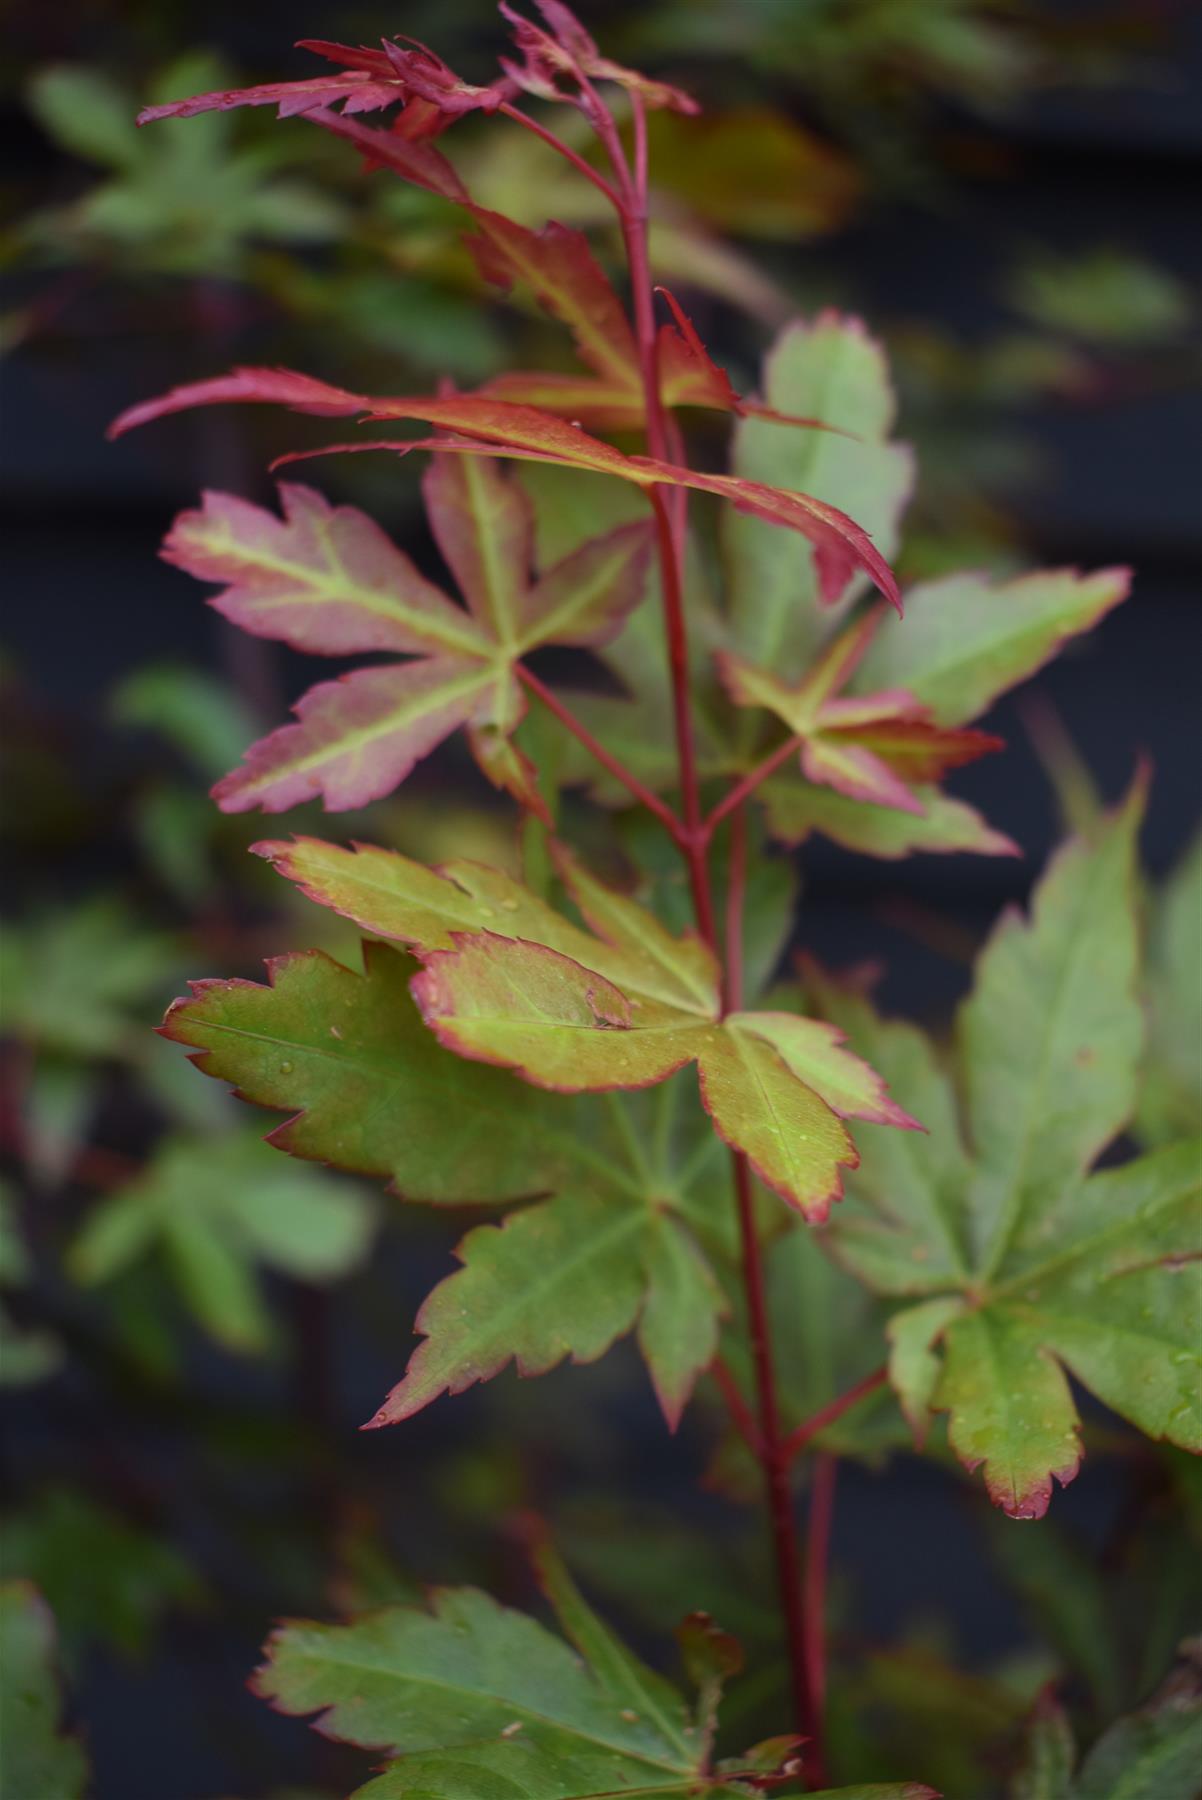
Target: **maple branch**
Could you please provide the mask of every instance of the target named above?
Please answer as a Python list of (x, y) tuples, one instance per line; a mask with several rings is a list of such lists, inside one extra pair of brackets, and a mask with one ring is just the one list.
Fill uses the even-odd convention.
[(827, 1576), (838, 1461), (834, 1453), (824, 1452), (816, 1459), (811, 1496), (803, 1586), (803, 1608), (805, 1632), (805, 1664), (811, 1711), (811, 1738), (802, 1748), (802, 1761), (806, 1779), (813, 1788), (825, 1788), (824, 1723), (826, 1688), (826, 1645), (825, 1622)]
[(623, 198), (605, 176), (554, 132), (511, 103), (502, 102), (497, 111), (532, 133), (563, 157), (599, 190), (620, 215), (623, 209)]
[(785, 1452), (790, 1461), (805, 1448), (814, 1437), (867, 1396), (885, 1383), (887, 1376), (887, 1367), (882, 1365), (804, 1421), (791, 1432), (784, 1446)]
[(732, 1010), (740, 1004), (743, 986), (743, 911), (746, 883), (747, 843), (746, 814), (742, 808), (737, 808), (731, 817), (728, 886), (725, 925), (725, 961), (724, 994), (727, 1011)]
[(745, 1156), (733, 1152), (732, 1157), (751, 1350), (755, 1374), (760, 1428), (759, 1458), (765, 1482), (777, 1571), (779, 1597), (787, 1641), (796, 1726), (802, 1736), (813, 1734), (814, 1709), (809, 1680), (809, 1666), (800, 1554), (788, 1471), (789, 1461), (781, 1425), (762, 1257), (756, 1223), (751, 1171)]
[[(751, 1168), (744, 1154), (731, 1153), (758, 1415), (755, 1450), (763, 1472), (774, 1547), (780, 1604), (788, 1650), (796, 1725), (801, 1736), (809, 1735), (814, 1712), (809, 1682), (800, 1553), (789, 1478), (789, 1461), (781, 1421), (761, 1248), (757, 1229)], [(648, 493), (654, 510), (672, 688), (687, 860), (698, 929), (715, 954), (719, 952), (707, 860), (712, 825), (702, 819), (692, 722), (687, 631), (681, 573), (684, 517), (672, 514), (657, 488)], [(660, 395), (653, 292), (648, 256), (646, 171), (636, 101), (635, 204), (622, 209), (621, 222), (630, 271), (635, 331), (643, 385), (648, 450), (659, 459), (674, 452), (683, 464), (674, 420), (670, 426)], [(726, 913), (727, 940), (741, 945), (746, 836), (736, 825)], [(741, 1004), (741, 948), (730, 961), (722, 984), (727, 1011)]]
[(708, 839), (725, 817), (738, 809), (754, 790), (793, 755), (798, 752), (804, 740), (801, 735), (795, 735), (776, 748), (749, 772), (739, 780), (715, 806), (704, 823), (703, 829)]
[(683, 848), (686, 834), (683, 824), (673, 809), (646, 786), (590, 732), (587, 728), (527, 666), (519, 662), (514, 666), (518, 678), (577, 739), (601, 765), (662, 822), (675, 841)]

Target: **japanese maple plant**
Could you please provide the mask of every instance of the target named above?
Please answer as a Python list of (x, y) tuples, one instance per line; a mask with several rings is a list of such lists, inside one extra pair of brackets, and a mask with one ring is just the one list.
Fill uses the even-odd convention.
[[(464, 859), (429, 869), (389, 849), (304, 838), (256, 846), (283, 878), (367, 932), (361, 973), (311, 949), (273, 960), (267, 982), (200, 980), (162, 1028), (247, 1101), (289, 1114), (270, 1139), (282, 1151), (384, 1179), (405, 1202), (509, 1210), (472, 1230), (416, 1320), (421, 1343), (369, 1424), (386, 1427), (515, 1363), (526, 1376), (597, 1356), (633, 1331), (670, 1430), (702, 1380), (728, 1418), (729, 1451), (760, 1466), (793, 1699), (775, 1737), (738, 1753), (717, 1740), (721, 1684), (740, 1667), (739, 1645), (681, 1595), (679, 1640), (692, 1700), (636, 1658), (588, 1608), (540, 1526), (527, 1529), (537, 1574), (567, 1640), (472, 1589), (330, 1625), (288, 1624), (272, 1639), (257, 1690), (336, 1736), (392, 1758), (363, 1794), (441, 1797), (792, 1793), (825, 1789), (823, 1573), (839, 1450), (870, 1417), (949, 1448), (1012, 1519), (1037, 1519), (1082, 1456), (1070, 1376), (1150, 1436), (1197, 1449), (1193, 1220), (1197, 1150), (1172, 1142), (1090, 1173), (1133, 1113), (1140, 1042), (1135, 846), (1145, 786), (1053, 860), (1027, 916), (1006, 916), (984, 949), (952, 1052), (875, 1012), (867, 986), (801, 960), (785, 980), (777, 970), (793, 903), (788, 859), (767, 850), (822, 833), (866, 855), (1015, 852), (941, 777), (1000, 744), (972, 724), (994, 700), (1124, 598), (1125, 571), (942, 578), (901, 595), (888, 561), (912, 478), (878, 349), (857, 320), (830, 313), (787, 327), (767, 361), (762, 399), (741, 397), (649, 265), (647, 109), (697, 110), (686, 94), (609, 61), (559, 0), (538, 0), (539, 24), (502, 9), (517, 47), (491, 85), (471, 86), (422, 46), (310, 44), (330, 73), (152, 107), (142, 121), (268, 103), (467, 214), (470, 250), (488, 282), (528, 292), (572, 334), (581, 373), (505, 372), (474, 393), (361, 394), (285, 368), (238, 368), (131, 408), (115, 433), (194, 406), (259, 401), (372, 429), (278, 461), (338, 453), (426, 454), (423, 503), (447, 577), (435, 584), (362, 512), (287, 480), (276, 513), (221, 492), (175, 521), (163, 554), (221, 592), (212, 604), (243, 630), (319, 655), (386, 655), (314, 688), (215, 790), (222, 809), (279, 812), (319, 795), (332, 813), (383, 797), (461, 727), (482, 774), (517, 808), (526, 879)], [(625, 301), (580, 232), (553, 222), (536, 231), (475, 203), (439, 140), (471, 112), (540, 138), (611, 206), (626, 253)], [(867, 1373), (809, 1417), (779, 1338), (802, 1294), (769, 1279), (769, 1262), (830, 1255), (869, 1292)], [(684, 431), (698, 408), (734, 419), (729, 473), (693, 468)], [(606, 678), (566, 680), (546, 644), (592, 652)], [(840, 1793), (900, 1800), (933, 1792), (900, 1780)], [(589, 858), (565, 839), (565, 821), (589, 818)], [(798, 1488), (809, 1477), (804, 1547)]]

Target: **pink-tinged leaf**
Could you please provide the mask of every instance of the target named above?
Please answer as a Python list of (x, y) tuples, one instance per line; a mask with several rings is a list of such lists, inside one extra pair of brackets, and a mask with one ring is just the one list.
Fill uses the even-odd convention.
[(695, 931), (676, 938), (654, 915), (618, 891), (599, 881), (564, 845), (557, 843), (551, 849), (558, 874), (591, 929), (613, 953), (613, 959), (596, 965), (608, 969), (625, 989), (704, 1019), (716, 1019), (720, 1011), (719, 970), (712, 952)]
[(801, 767), (811, 782), (832, 787), (849, 798), (922, 816), (926, 809), (909, 787), (874, 753), (856, 743), (834, 736), (817, 734), (804, 742), (801, 751)]
[(390, 106), (402, 98), (402, 91), (395, 79), (382, 81), (356, 69), (341, 74), (320, 76), (297, 81), (268, 83), (242, 89), (214, 91), (143, 109), (136, 118), (139, 126), (170, 118), (187, 118), (209, 112), (278, 104), (280, 119), (307, 113), (345, 99), (349, 111), (363, 111)]
[(523, 809), (534, 814), (547, 829), (551, 831), (554, 822), (538, 784), (538, 774), (533, 764), (507, 733), (492, 725), (468, 724), (468, 743), (476, 763), (489, 782), (499, 790), (509, 793)]
[(312, 688), (296, 705), (297, 723), (282, 727), (251, 747), (242, 766), (220, 781), (212, 792), (224, 812), (242, 812), (256, 807), (275, 813), (320, 796), (327, 811), (357, 808), (392, 791), (419, 760), (471, 716), (494, 677), (487, 663), (448, 656), (379, 668), (366, 668)]
[(283, 517), (231, 495), (206, 491), (201, 509), (179, 514), (161, 549), (166, 560), (202, 580), (229, 584), (210, 603), (225, 617), (252, 634), (282, 640), (298, 650), (335, 655), (362, 651), (490, 653), (488, 639), (465, 613), (427, 580), (374, 522), (353, 506), (334, 506), (309, 487), (281, 483), (279, 493)]
[(492, 638), (502, 644), (516, 641), (523, 597), (528, 585), (533, 546), (533, 514), (526, 492), (495, 460), (448, 456), (435, 456), (423, 478), (422, 489), (430, 525), (441, 553), (470, 608)]
[(1020, 1328), (995, 1309), (960, 1315), (944, 1331), (944, 1363), (932, 1403), (949, 1414), (949, 1440), (957, 1456), (971, 1472), (981, 1465), (990, 1499), (1015, 1519), (1037, 1519), (1046, 1513), (1055, 1481), (1066, 1486), (1078, 1473), (1082, 1455), (1079, 1421), (1068, 1382), (1056, 1358), (1041, 1347), (1037, 1336)]
[(523, 597), (521, 603), (522, 646), (531, 647), (538, 643), (555, 643), (596, 648), (609, 642), (644, 596), (655, 534), (651, 520), (630, 522), (589, 540), (552, 567)]
[(444, 1046), (465, 1057), (512, 1068), (535, 1085), (567, 1092), (643, 1087), (661, 1081), (691, 1060), (699, 1027), (697, 1021), (655, 1001), (634, 1006), (621, 989), (596, 971), (545, 945), (483, 933), (457, 937), (454, 950), (428, 953), (422, 973), (413, 982), (413, 993), (424, 1018)]
[(571, 329), (581, 358), (600, 376), (627, 392), (627, 397), (641, 410), (642, 401), (637, 350), (624, 308), (581, 231), (552, 222), (537, 233), (495, 212), (474, 205), (470, 210), (481, 234), (467, 240), (485, 279), (507, 290), (517, 281), (529, 287), (542, 307)]
[[(535, 408), (498, 401), (485, 394), (430, 397), (355, 396), (293, 372), (245, 368), (211, 381), (192, 384), (125, 411), (110, 428), (111, 437), (158, 417), (194, 406), (232, 401), (277, 401), (303, 411), (326, 413), (368, 412), (372, 418), (413, 418), (499, 447), (505, 453), (613, 474), (645, 488), (668, 484), (713, 493), (739, 510), (802, 533), (814, 544), (817, 561), (825, 567), (861, 567), (900, 612), (901, 599), (894, 574), (861, 529), (842, 512), (809, 496), (730, 476), (702, 473), (643, 456), (628, 456), (566, 422)], [(403, 453), (428, 445), (387, 441), (329, 446), (319, 455), (380, 448)], [(438, 441), (437, 449), (478, 455), (473, 445)]]
[(402, 132), (390, 132), (362, 126), (355, 120), (325, 108), (316, 108), (305, 115), (309, 121), (352, 144), (362, 152), (370, 166), (387, 168), (418, 187), (460, 205), (467, 205), (469, 198), (466, 189), (450, 161), (429, 143), (405, 136)]
[(890, 1097), (884, 1080), (869, 1064), (845, 1048), (846, 1033), (831, 1023), (783, 1011), (730, 1014), (726, 1022), (729, 1029), (749, 1032), (774, 1046), (792, 1073), (816, 1091), (840, 1117), (852, 1117), (920, 1132), (925, 1128)]
[(376, 50), (366, 46), (351, 46), (327, 40), (305, 38), (297, 41), (296, 48), (309, 51), (325, 60), (381, 78), (395, 80), (394, 65), (383, 49)]
[(839, 722), (844, 712), (850, 717), (861, 703), (853, 699), (831, 702), (822, 714), (823, 744), (839, 750), (855, 744), (907, 782), (936, 782), (948, 771), (1005, 748), (1005, 741), (994, 735), (969, 728), (943, 729), (924, 718), (885, 718), (844, 728)]
[(345, 416), (363, 412), (371, 404), (367, 399), (293, 370), (267, 368), (240, 368), (218, 377), (177, 387), (154, 399), (126, 409), (109, 427), (106, 435), (112, 439), (158, 418), (204, 405), (248, 402), (280, 404), (296, 411), (322, 416)]
[(900, 615), (903, 605), (895, 576), (868, 536), (853, 520), (839, 510), (805, 494), (780, 489), (735, 476), (706, 474), (683, 470), (639, 456), (628, 460), (649, 473), (652, 480), (693, 488), (718, 495), (738, 511), (799, 532), (813, 543), (823, 597), (830, 602), (838, 598), (854, 569), (861, 568)]
[(745, 1154), (760, 1179), (813, 1223), (821, 1223), (842, 1193), (841, 1168), (857, 1166), (856, 1148), (839, 1118), (816, 1091), (796, 1078), (773, 1045), (742, 1030), (708, 1032), (699, 1059), (701, 1097), (721, 1137), (733, 1148)]
[(850, 799), (831, 788), (772, 778), (760, 790), (772, 835), (788, 845), (800, 844), (815, 830), (853, 851), (892, 861), (919, 852), (1019, 856), (1023, 853), (1013, 840), (990, 826), (975, 809), (933, 787), (919, 787), (914, 791), (923, 808), (921, 815)]
[[(654, 108), (666, 108), (690, 115), (699, 112), (698, 103), (681, 90), (605, 59), (588, 33), (561, 0), (534, 0), (551, 30), (546, 31), (519, 15), (503, 0), (499, 10), (513, 28), (515, 44), (525, 60), (520, 67), (502, 58), (502, 66), (523, 89), (541, 99), (574, 100), (591, 119), (598, 113), (598, 104), (588, 91), (588, 80), (608, 80), (638, 94), (645, 105)], [(567, 94), (557, 85), (562, 78), (571, 81), (580, 91), (575, 95)]]
[(642, 428), (645, 412), (641, 387), (634, 388), (625, 380), (610, 380), (543, 371), (509, 371), (490, 378), (478, 391), (514, 404), (528, 405), (585, 423), (599, 430), (636, 430)]

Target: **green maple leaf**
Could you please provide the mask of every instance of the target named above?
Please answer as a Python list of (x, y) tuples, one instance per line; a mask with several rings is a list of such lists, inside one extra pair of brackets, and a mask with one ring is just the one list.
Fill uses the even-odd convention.
[(168, 1138), (135, 1182), (95, 1204), (67, 1259), (74, 1278), (87, 1285), (106, 1282), (154, 1250), (162, 1253), (185, 1303), (208, 1333), (231, 1351), (250, 1354), (267, 1350), (273, 1341), (273, 1324), (254, 1271), (258, 1263), (305, 1281), (327, 1282), (346, 1274), (366, 1254), (376, 1222), (370, 1197), (354, 1185), (280, 1163), (253, 1137), (235, 1135), (201, 1146), (189, 1137)]
[(723, 1015), (715, 958), (696, 936), (673, 937), (651, 913), (597, 881), (559, 845), (555, 852), (561, 880), (592, 930), (583, 929), (503, 873), (460, 860), (437, 873), (391, 852), (362, 847), (353, 852), (310, 839), (257, 847), (308, 895), (374, 932), (410, 944), (424, 964), (412, 987), (425, 1021), (444, 1045), (466, 1058), (510, 1067), (534, 1084), (563, 1093), (651, 1086), (695, 1061), (704, 1103), (722, 1139), (747, 1155), (760, 1178), (807, 1217), (821, 1219), (841, 1190), (840, 1167), (855, 1164), (856, 1152), (842, 1120), (859, 1116), (910, 1128), (916, 1123), (890, 1100), (874, 1071), (844, 1048), (839, 1029), (794, 1014), (746, 1011)]
[[(395, 1606), (345, 1625), (288, 1624), (275, 1634), (254, 1683), (257, 1692), (288, 1713), (316, 1713), (323, 1733), (397, 1758), (384, 1773), (358, 1792), (362, 1800), (501, 1800), (595, 1800), (620, 1794), (636, 1800), (657, 1796), (737, 1796), (755, 1792), (749, 1781), (786, 1763), (791, 1739), (711, 1770), (712, 1713), (725, 1660), (708, 1660), (701, 1700), (695, 1714), (674, 1686), (642, 1663), (589, 1608), (557, 1558), (544, 1543), (535, 1557), (543, 1588), (572, 1647), (532, 1619), (470, 1589), (437, 1592), (429, 1610)], [(936, 1800), (930, 1790), (913, 1783), (839, 1790), (841, 1800)]]
[(205, 1073), (234, 1082), (241, 1097), (294, 1114), (269, 1137), (275, 1147), (386, 1179), (404, 1199), (437, 1204), (502, 1204), (532, 1199), (503, 1223), (471, 1230), (457, 1252), (465, 1267), (435, 1288), (418, 1318), (424, 1340), (379, 1421), (407, 1417), (438, 1395), (493, 1376), (514, 1359), (524, 1374), (543, 1372), (567, 1357), (584, 1362), (602, 1354), (617, 1337), (635, 1329), (664, 1411), (673, 1425), (716, 1347), (717, 1321), (727, 1305), (711, 1261), (728, 1255), (729, 1194), (721, 1148), (676, 1082), (648, 1094), (555, 1097), (485, 1064), (465, 1063), (441, 1047), (423, 1024), (409, 991), (414, 959), (382, 943), (368, 943), (361, 976), (315, 951), (275, 960), (269, 987), (242, 981), (198, 983), (193, 1000), (176, 1003), (164, 1028), (167, 1035), (194, 1048)]
[[(889, 441), (896, 405), (884, 352), (858, 319), (827, 310), (810, 323), (794, 322), (785, 329), (765, 360), (763, 384), (766, 402), (781, 412), (819, 417), (836, 431), (801, 432), (766, 420), (745, 419), (736, 426), (731, 467), (742, 476), (760, 480), (769, 469), (773, 483), (810, 492), (825, 502), (850, 510), (888, 557), (896, 546), (899, 520), (914, 479), (909, 447)], [(766, 666), (787, 682), (799, 676), (813, 658), (823, 634), (818, 561), (810, 546), (775, 543), (761, 522), (727, 512), (723, 518), (723, 546), (734, 641), (741, 655)], [(861, 589), (853, 581), (843, 590), (842, 606)]]
[(848, 1203), (828, 1229), (836, 1256), (879, 1293), (921, 1301), (891, 1319), (891, 1375), (905, 1409), (919, 1433), (931, 1409), (948, 1412), (951, 1446), (970, 1469), (982, 1465), (991, 1497), (1014, 1517), (1036, 1517), (1046, 1510), (1054, 1479), (1070, 1481), (1080, 1462), (1079, 1422), (1065, 1371), (1143, 1431), (1190, 1449), (1202, 1448), (1197, 1393), (1199, 1147), (1193, 1142), (1170, 1146), (1121, 1167), (1088, 1174), (1091, 1163), (1124, 1127), (1134, 1108), (1143, 1031), (1136, 991), (1135, 839), (1143, 803), (1139, 788), (1093, 840), (1072, 842), (1054, 861), (1036, 891), (1031, 918), (1004, 917), (980, 960), (975, 986), (960, 1019), (959, 1049), (968, 1141), (962, 1136), (953, 1093), (926, 1040), (911, 1027), (880, 1022), (865, 1000), (826, 990), (826, 1009), (854, 1033), (908, 1104), (921, 1108), (930, 1136), (869, 1135)]
[(81, 1745), (61, 1732), (62, 1703), (55, 1667), (55, 1633), (53, 1617), (36, 1589), (26, 1580), (0, 1582), (0, 1740), (3, 1746), (3, 1777), (6, 1793), (28, 1796), (54, 1796), (54, 1800), (82, 1800), (87, 1780), (87, 1763)]

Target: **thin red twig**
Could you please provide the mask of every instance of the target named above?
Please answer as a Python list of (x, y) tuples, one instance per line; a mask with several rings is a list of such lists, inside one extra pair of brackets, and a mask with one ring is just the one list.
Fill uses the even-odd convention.
[(838, 1461), (835, 1455), (826, 1451), (816, 1458), (811, 1496), (803, 1586), (805, 1634), (805, 1661), (811, 1713), (811, 1737), (802, 1748), (803, 1771), (809, 1784), (817, 1789), (826, 1786), (824, 1739), (824, 1724), (826, 1689), (826, 1591)]
[(504, 101), (496, 110), (525, 128), (562, 156), (599, 190), (603, 193), (615, 210), (621, 213), (623, 205), (621, 196), (605, 176), (590, 164), (555, 133), (518, 108)]
[(578, 740), (600, 764), (663, 823), (678, 844), (684, 847), (685, 831), (681, 821), (671, 807), (649, 789), (591, 733), (588, 729), (526, 665), (518, 663), (515, 671), (519, 679)]
[(718, 1356), (711, 1365), (709, 1372), (721, 1392), (726, 1403), (733, 1423), (754, 1455), (759, 1459), (763, 1451), (759, 1431), (754, 1416), (746, 1402), (731, 1370), (722, 1358)]
[(814, 1712), (809, 1683), (801, 1565), (785, 1444), (782, 1434), (761, 1251), (755, 1219), (754, 1198), (750, 1168), (744, 1155), (732, 1154), (752, 1357), (755, 1372), (760, 1430), (760, 1460), (766, 1488), (777, 1572), (779, 1599), (786, 1633), (796, 1727), (801, 1735), (809, 1737), (813, 1732)]
[(869, 1394), (885, 1383), (888, 1369), (884, 1364), (813, 1414), (789, 1434), (784, 1447), (787, 1459), (791, 1460), (805, 1448), (813, 1438)]
[[(802, 1735), (810, 1734), (813, 1711), (808, 1683), (800, 1555), (778, 1399), (762, 1257), (756, 1222), (752, 1175), (746, 1157), (734, 1152), (732, 1159), (759, 1424), (757, 1453), (764, 1475), (776, 1560), (780, 1603), (788, 1647), (797, 1728)], [(650, 494), (655, 516), (674, 707), (686, 854), (698, 926), (707, 943), (718, 950), (706, 853), (710, 834), (703, 825), (691, 716), (687, 633), (681, 573), (681, 517), (673, 515), (656, 489)], [(648, 448), (659, 458), (674, 444), (659, 391), (653, 294), (647, 247), (647, 197), (644, 160), (639, 148), (636, 117), (636, 205), (623, 209), (622, 228), (630, 268), (635, 330), (643, 382)], [(741, 936), (743, 881), (736, 872), (727, 903), (728, 930)], [(737, 955), (723, 985), (727, 1009), (741, 1002), (741, 958)], [(736, 866), (742, 851), (734, 845)]]
[(725, 966), (724, 995), (727, 1012), (741, 1004), (743, 982), (743, 915), (747, 867), (747, 843), (746, 814), (740, 807), (731, 815), (728, 887), (725, 924)]
[(804, 740), (798, 735), (787, 740), (775, 749), (735, 784), (715, 806), (705, 822), (703, 829), (709, 837), (725, 817), (740, 807), (754, 790), (792, 756), (798, 752)]

